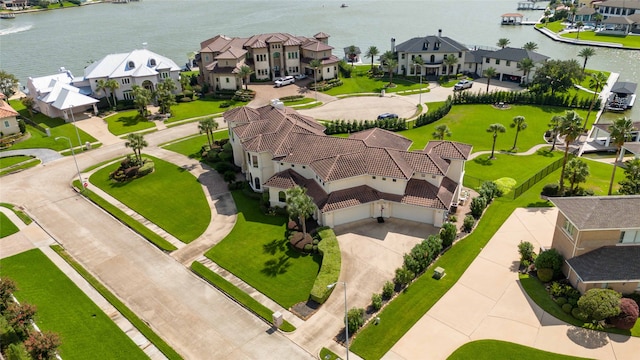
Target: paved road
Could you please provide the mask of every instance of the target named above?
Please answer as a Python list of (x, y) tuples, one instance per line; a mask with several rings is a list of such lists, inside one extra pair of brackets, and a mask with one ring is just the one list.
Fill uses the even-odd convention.
[[(224, 358), (229, 359), (299, 359), (312, 358), (308, 353), (277, 332), (271, 333), (268, 325), (198, 278), (176, 260), (156, 248), (70, 189), (69, 183), (76, 173), (73, 159), (68, 157), (37, 168), (37, 177), (33, 169), (2, 178), (0, 201), (21, 205), (34, 218), (86, 268), (119, 297), (185, 358), (194, 359)], [(131, 152), (120, 143), (83, 153), (77, 156), (81, 169)], [(186, 125), (147, 135), (150, 146), (195, 133), (194, 126)]]
[(0, 152), (0, 157), (5, 157), (25, 155), (32, 156), (40, 159), (42, 164), (45, 164), (54, 161), (58, 159), (63, 158), (59, 153), (50, 149), (22, 149), (20, 150), (9, 150)]

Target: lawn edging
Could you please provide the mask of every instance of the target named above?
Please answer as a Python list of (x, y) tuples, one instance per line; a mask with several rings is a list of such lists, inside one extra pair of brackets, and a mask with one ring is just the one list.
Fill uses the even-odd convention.
[(59, 245), (52, 245), (51, 248), (79, 274), (112, 305), (134, 326), (169, 359), (181, 359), (183, 358), (158, 335), (141, 319), (121, 301), (108, 289), (78, 263)]
[[(197, 275), (208, 283), (215, 287), (232, 300), (264, 320), (266, 323), (271, 324), (271, 319), (274, 312), (253, 298), (248, 294), (241, 290), (225, 279), (211, 270), (201, 263), (195, 260), (190, 267), (193, 273)], [(279, 329), (285, 332), (292, 332), (296, 330), (295, 326), (294, 326), (285, 319)]]

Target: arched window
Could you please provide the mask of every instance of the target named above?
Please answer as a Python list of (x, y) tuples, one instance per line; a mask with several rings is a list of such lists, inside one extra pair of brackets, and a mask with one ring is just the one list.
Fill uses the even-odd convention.
[(128, 67), (132, 69), (135, 68), (135, 63), (133, 61), (129, 61), (128, 63)]
[(278, 198), (279, 202), (286, 202), (286, 195), (284, 191), (280, 191), (278, 194)]
[(150, 65), (152, 66), (156, 66), (156, 60), (152, 58), (151, 60), (150, 58)]
[(261, 189), (260, 188), (260, 181), (259, 177), (255, 177), (257, 178), (254, 178), (254, 188), (257, 190)]
[(435, 62), (435, 55), (431, 55), (430, 58), (430, 62), (433, 63)]

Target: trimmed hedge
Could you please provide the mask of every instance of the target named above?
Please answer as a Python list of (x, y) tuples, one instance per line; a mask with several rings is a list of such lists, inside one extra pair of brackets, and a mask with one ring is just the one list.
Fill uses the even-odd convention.
[[(577, 94), (572, 96), (568, 94), (543, 94), (526, 91), (512, 92), (514, 91), (494, 91), (489, 93), (483, 92), (478, 93), (466, 92), (458, 92), (453, 94), (453, 103), (457, 105), (460, 104), (495, 104), (501, 102), (511, 104), (542, 105), (558, 106), (562, 107), (573, 108), (589, 109), (591, 105), (591, 96), (587, 97), (579, 98)], [(600, 109), (600, 101), (596, 101), (592, 110), (596, 111)]]
[(310, 293), (310, 299), (320, 304), (324, 303), (328, 299), (334, 288), (329, 289), (328, 285), (332, 284), (338, 281), (341, 267), (341, 255), (338, 241), (332, 229), (326, 229), (318, 232), (319, 235), (322, 239), (318, 245), (318, 249), (323, 258), (320, 270)]

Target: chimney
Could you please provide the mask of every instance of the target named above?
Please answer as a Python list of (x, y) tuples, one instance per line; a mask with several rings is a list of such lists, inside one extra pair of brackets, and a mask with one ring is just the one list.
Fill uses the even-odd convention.
[(391, 38), (391, 51), (393, 52), (397, 51), (396, 50), (395, 42), (396, 40), (395, 38)]
[(147, 42), (143, 42), (142, 45), (143, 49), (147, 49), (148, 43)]
[(442, 29), (438, 29), (438, 37), (441, 37), (442, 35)]

